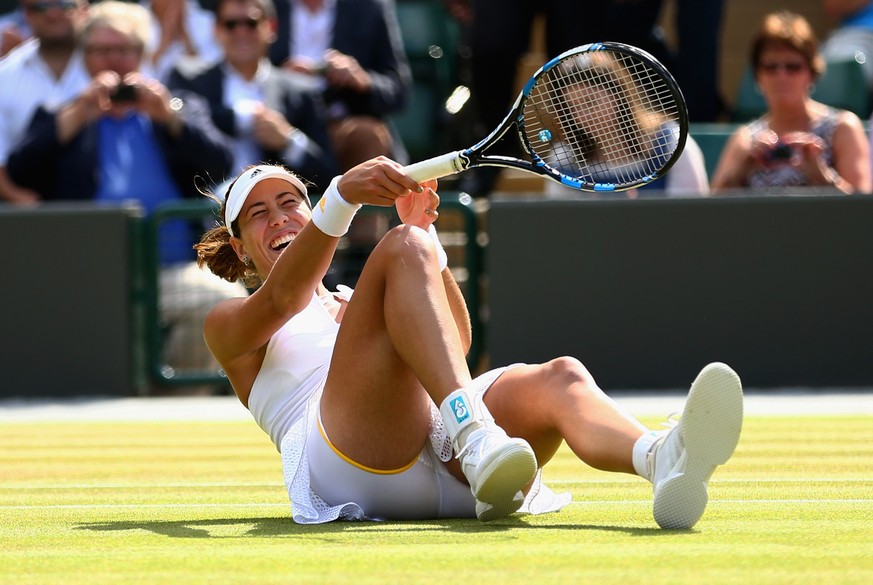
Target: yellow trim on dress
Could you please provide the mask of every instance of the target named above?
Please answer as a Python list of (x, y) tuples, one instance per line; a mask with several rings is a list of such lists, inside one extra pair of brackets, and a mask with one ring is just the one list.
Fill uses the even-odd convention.
[(392, 470), (382, 470), (371, 468), (356, 462), (344, 454), (334, 446), (324, 431), (319, 415), (317, 419), (318, 428), (319, 432), (326, 443), (334, 453), (346, 462), (357, 468), (370, 473), (382, 475), (389, 475), (401, 473), (409, 469), (418, 461), (419, 457), (417, 456), (408, 464), (400, 468)]

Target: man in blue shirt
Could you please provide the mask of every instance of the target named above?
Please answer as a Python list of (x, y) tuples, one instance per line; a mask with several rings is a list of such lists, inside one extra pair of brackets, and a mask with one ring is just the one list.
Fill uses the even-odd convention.
[[(86, 200), (106, 202), (138, 201), (148, 214), (163, 203), (201, 196), (196, 183), (198, 176), (205, 185), (221, 183), (232, 171), (232, 151), (224, 136), (212, 124), (208, 107), (199, 95), (172, 94), (163, 84), (139, 71), (151, 29), (150, 13), (138, 4), (107, 0), (92, 7), (80, 40), (91, 82), (81, 93), (56, 111), (38, 109), (25, 135), (11, 152), (6, 166), (11, 180), (38, 193), (43, 200)], [(244, 286), (227, 283), (196, 267), (192, 247), (195, 231), (187, 221), (169, 221), (163, 223), (160, 238), (160, 318), (168, 330), (166, 364), (175, 369), (207, 370), (215, 366), (202, 342), (202, 323), (205, 312), (221, 298), (246, 295)]]

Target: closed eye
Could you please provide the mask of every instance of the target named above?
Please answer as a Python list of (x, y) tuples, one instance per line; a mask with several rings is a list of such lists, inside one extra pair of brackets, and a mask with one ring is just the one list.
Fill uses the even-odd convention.
[(302, 204), (302, 200), (292, 196), (290, 196), (280, 201), (279, 206), (285, 208), (294, 208), (298, 207)]

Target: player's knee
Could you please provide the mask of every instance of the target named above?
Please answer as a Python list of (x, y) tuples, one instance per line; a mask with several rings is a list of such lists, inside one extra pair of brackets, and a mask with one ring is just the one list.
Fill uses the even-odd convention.
[(575, 391), (596, 391), (598, 390), (593, 378), (585, 366), (578, 359), (568, 356), (563, 356), (552, 360), (546, 364), (551, 386), (564, 389), (572, 389)]
[(436, 252), (428, 232), (415, 226), (401, 225), (389, 230), (379, 245), (383, 252), (391, 255), (396, 259), (401, 259), (407, 263), (429, 263)]

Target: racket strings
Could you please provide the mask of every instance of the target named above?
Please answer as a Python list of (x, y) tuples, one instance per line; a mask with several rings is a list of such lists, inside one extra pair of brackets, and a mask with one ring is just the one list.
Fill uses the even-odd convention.
[(569, 56), (544, 73), (531, 88), (520, 119), (527, 142), (539, 162), (574, 180), (590, 183), (630, 184), (652, 175), (662, 168), (676, 147), (678, 136), (679, 105), (664, 78), (646, 62), (632, 55), (610, 51), (599, 51)]

